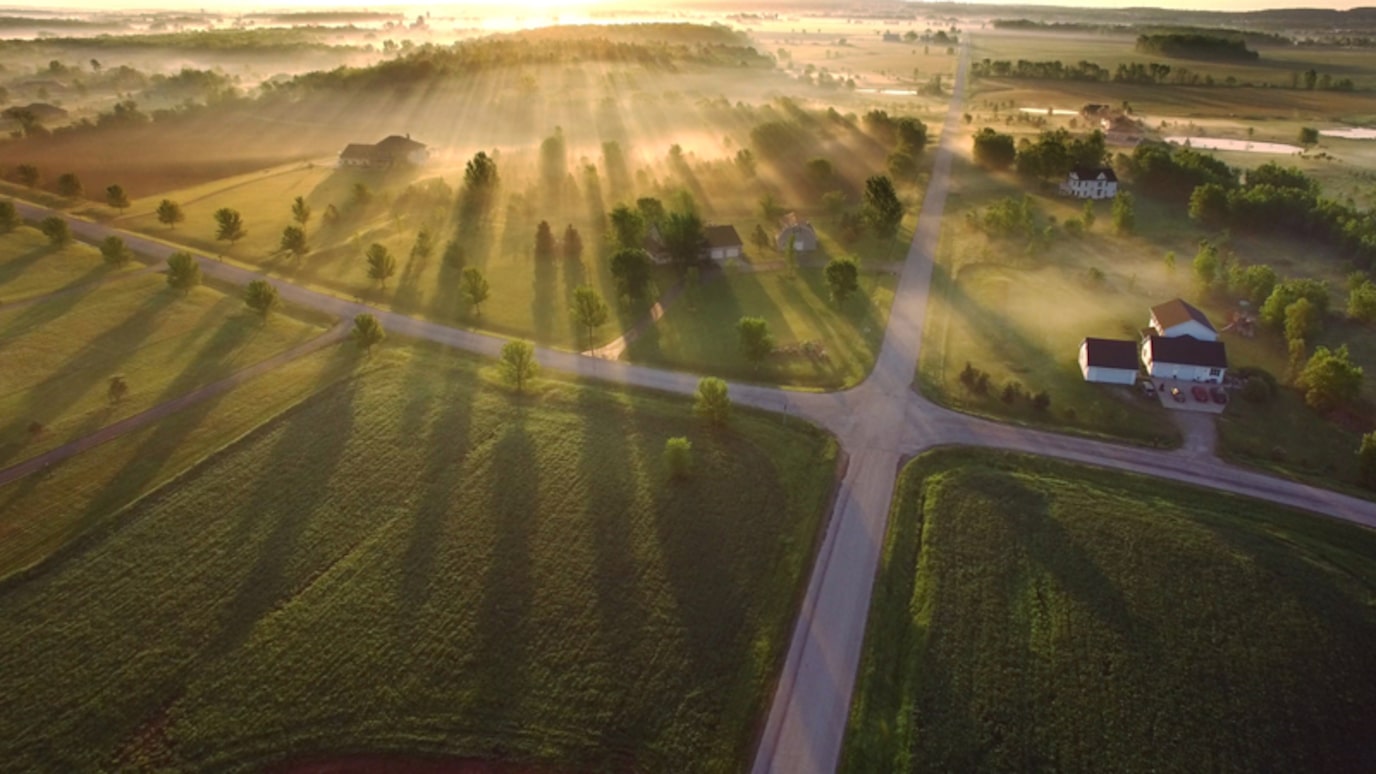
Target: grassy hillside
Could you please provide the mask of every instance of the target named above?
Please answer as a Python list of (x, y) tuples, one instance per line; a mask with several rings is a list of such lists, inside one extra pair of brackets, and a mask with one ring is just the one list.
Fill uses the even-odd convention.
[(1369, 645), (1376, 632), (1376, 534), (1332, 521), (1151, 480), (1019, 456), (962, 451), (924, 455), (905, 470), (885, 546), (842, 771), (989, 770), (1168, 771), (1371, 770), (1376, 761), (1368, 741), (1376, 722), (1376, 667)]
[[(368, 373), (336, 384), (132, 507), (116, 531), (0, 588), (0, 691), (11, 698), (0, 712), (0, 758), (20, 769), (57, 770), (140, 767), (255, 770), (276, 759), (368, 752), (438, 753), (550, 764), (563, 769), (740, 769), (788, 633), (799, 582), (811, 556), (834, 473), (834, 446), (818, 433), (774, 418), (739, 415), (728, 430), (714, 433), (692, 417), (687, 401), (546, 382), (524, 399), (491, 385), (472, 360), (437, 354), (380, 352)], [(691, 480), (668, 482), (660, 458), (666, 437), (691, 437), (697, 466)]]

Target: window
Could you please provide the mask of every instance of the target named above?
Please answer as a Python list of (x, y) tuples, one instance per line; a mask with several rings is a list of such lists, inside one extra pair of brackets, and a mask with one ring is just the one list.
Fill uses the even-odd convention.
[(1208, 375), (1212, 378), (1217, 378), (1221, 376), (1221, 369), (1215, 368), (1211, 368)]

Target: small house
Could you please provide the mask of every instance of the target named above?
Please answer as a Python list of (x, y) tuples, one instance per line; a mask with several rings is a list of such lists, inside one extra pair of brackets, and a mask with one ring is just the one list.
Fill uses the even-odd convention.
[(1165, 337), (1151, 333), (1143, 343), (1141, 352), (1142, 362), (1149, 375), (1155, 378), (1174, 379), (1199, 382), (1221, 383), (1227, 368), (1226, 348), (1222, 342), (1201, 340), (1190, 336)]
[(743, 242), (733, 225), (709, 225), (705, 227), (704, 232), (706, 244), (704, 251), (705, 257), (718, 261), (741, 257), (743, 250)]
[(405, 136), (393, 135), (375, 144), (350, 144), (340, 153), (338, 166), (372, 169), (386, 169), (399, 164), (422, 165), (429, 159), (429, 152), (426, 145), (410, 139), (409, 134)]
[(1214, 342), (1218, 340), (1218, 333), (1205, 314), (1196, 307), (1181, 299), (1177, 298), (1151, 308), (1149, 326), (1157, 336), (1169, 338), (1188, 336), (1201, 341)]
[(1134, 383), (1138, 375), (1139, 368), (1137, 344), (1133, 341), (1093, 338), (1085, 338), (1080, 347), (1079, 362), (1083, 377), (1086, 382), (1129, 385)]
[(1115, 174), (1110, 167), (1085, 167), (1081, 166), (1073, 169), (1068, 173), (1067, 180), (1060, 185), (1060, 194), (1077, 198), (1097, 200), (1113, 198), (1117, 194), (1118, 182)]
[(818, 240), (815, 230), (810, 222), (794, 213), (789, 213), (780, 220), (778, 230), (776, 234), (776, 246), (779, 251), (786, 252), (791, 243), (795, 252), (808, 252), (815, 251), (818, 247)]

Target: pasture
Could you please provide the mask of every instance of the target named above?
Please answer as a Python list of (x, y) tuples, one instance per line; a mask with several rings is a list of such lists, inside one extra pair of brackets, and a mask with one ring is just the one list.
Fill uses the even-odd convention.
[(137, 262), (121, 269), (106, 265), (98, 249), (75, 241), (60, 247), (52, 245), (36, 228), (21, 226), (13, 231), (0, 236), (0, 306), (58, 291), (69, 290), (137, 268)]
[(1060, 768), (1072, 770), (1193, 770), (1202, 764), (1226, 770), (1370, 770), (1376, 761), (1364, 740), (1376, 721), (1376, 668), (1368, 645), (1376, 630), (1371, 591), (1376, 584), (1376, 533), (1254, 502), (1143, 478), (1030, 457), (971, 451), (944, 451), (921, 456), (904, 469), (885, 541), (841, 772)]
[[(392, 349), (376, 353), (367, 372), (328, 387), (131, 506), (112, 529), (0, 588), (0, 607), (8, 624), (0, 634), (0, 688), (12, 699), (0, 713), (0, 756), (18, 768), (87, 769), (101, 766), (252, 770), (289, 760), (358, 754), (443, 755), (570, 770), (695, 768), (732, 771), (744, 765), (778, 666), (835, 474), (835, 447), (822, 434), (786, 420), (740, 411), (727, 429), (713, 430), (692, 416), (688, 400), (544, 381), (524, 398), (492, 384), (484, 366), (468, 357)], [(668, 481), (661, 457), (666, 437), (689, 436), (696, 466), (686, 481)]]

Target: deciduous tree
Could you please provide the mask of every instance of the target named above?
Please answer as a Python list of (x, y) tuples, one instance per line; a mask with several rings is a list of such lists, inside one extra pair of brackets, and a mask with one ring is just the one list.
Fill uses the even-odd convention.
[(41, 221), (39, 226), (40, 230), (54, 246), (64, 246), (72, 241), (72, 236), (68, 222), (59, 216), (49, 216)]
[(671, 479), (680, 480), (688, 477), (692, 468), (692, 444), (687, 437), (680, 436), (667, 439), (665, 444), (663, 456), (666, 468)]
[(433, 252), (433, 240), (430, 231), (426, 228), (422, 227), (418, 232), (415, 241), (412, 246), (410, 256), (413, 259), (427, 259)]
[(638, 248), (621, 248), (613, 254), (610, 261), (610, 270), (617, 283), (619, 293), (634, 299), (642, 298), (651, 278), (651, 258), (645, 250)]
[(1112, 208), (1112, 220), (1115, 232), (1120, 235), (1128, 235), (1134, 233), (1136, 228), (1135, 209), (1135, 202), (1132, 194), (1125, 192), (1119, 192), (1114, 198)]
[(217, 227), (216, 234), (217, 241), (228, 241), (231, 247), (247, 234), (240, 214), (237, 210), (230, 208), (219, 208), (213, 215)]
[(310, 251), (304, 230), (298, 226), (289, 225), (284, 228), (279, 247), (284, 251), (289, 252), (294, 258), (299, 259)]
[(372, 348), (382, 342), (385, 337), (385, 333), (380, 323), (373, 314), (363, 313), (355, 317), (353, 326), (350, 335), (356, 345), (367, 353), (371, 353)]
[(696, 213), (688, 211), (670, 213), (665, 217), (661, 229), (661, 238), (672, 262), (681, 272), (698, 263), (705, 240), (704, 224)]
[(740, 318), (737, 324), (737, 329), (740, 349), (744, 357), (758, 368), (759, 364), (774, 351), (774, 341), (772, 336), (769, 332), (767, 323), (763, 318), (747, 316)]
[(644, 218), (639, 212), (625, 205), (618, 205), (608, 214), (615, 246), (622, 248), (643, 248), (645, 240), (646, 226)]
[(186, 252), (178, 251), (169, 256), (167, 263), (168, 267), (167, 278), (168, 285), (174, 289), (180, 290), (185, 294), (201, 283), (201, 271), (199, 262), (190, 254)]
[(108, 205), (122, 212), (130, 206), (130, 200), (125, 190), (119, 185), (116, 184), (106, 187), (106, 201)]
[(1317, 332), (1321, 321), (1313, 304), (1306, 298), (1299, 298), (1285, 308), (1284, 336), (1288, 340), (1310, 340)]
[(245, 305), (265, 320), (279, 305), (280, 301), (277, 289), (265, 279), (255, 279), (248, 283), (245, 289), (244, 298)]
[(858, 280), (858, 266), (853, 259), (845, 257), (831, 259), (825, 267), (825, 277), (833, 298), (838, 304), (842, 304), (859, 289)]
[(122, 401), (129, 391), (129, 387), (125, 377), (122, 375), (116, 375), (109, 378), (107, 384), (107, 399), (110, 404), (116, 404)]
[(112, 235), (101, 242), (100, 251), (105, 262), (112, 266), (121, 267), (129, 263), (133, 256), (131, 251), (120, 237)]
[(548, 222), (543, 220), (538, 224), (535, 236), (534, 252), (536, 259), (545, 260), (552, 258), (555, 254), (556, 246), (555, 240)]
[(461, 272), (461, 293), (473, 312), (475, 317), (481, 317), (481, 306), (488, 298), (490, 294), (490, 285), (478, 268), (468, 267)]
[(728, 386), (725, 381), (714, 377), (705, 377), (699, 381), (694, 397), (694, 412), (713, 424), (724, 425), (730, 417), (731, 403), (728, 393)]
[(587, 330), (588, 346), (591, 347), (596, 329), (607, 322), (609, 312), (609, 308), (603, 299), (592, 287), (584, 285), (576, 288), (573, 293), (573, 312), (575, 321)]
[(57, 181), (57, 190), (59, 194), (65, 198), (72, 199), (81, 197), (84, 191), (84, 187), (76, 174), (71, 172), (60, 175)]
[(368, 274), (369, 278), (379, 283), (380, 287), (385, 287), (387, 280), (395, 274), (396, 268), (396, 260), (385, 246), (379, 243), (374, 243), (369, 246), (365, 254), (368, 267)]
[(302, 196), (296, 196), (291, 207), (292, 218), (300, 227), (304, 231), (312, 215), (312, 209)]
[(184, 221), (185, 217), (181, 207), (179, 204), (169, 199), (163, 199), (160, 203), (157, 209), (157, 217), (159, 222), (171, 228), (175, 228), (176, 224)]
[(40, 179), (40, 173), (36, 166), (29, 164), (21, 164), (16, 169), (16, 177), (20, 183), (29, 188), (35, 188)]
[(534, 347), (530, 342), (519, 340), (514, 340), (506, 343), (501, 350), (500, 361), (500, 367), (503, 378), (519, 392), (523, 392), (524, 386), (538, 374), (538, 364), (535, 358)]
[(1305, 402), (1316, 411), (1327, 412), (1356, 400), (1360, 393), (1364, 369), (1352, 362), (1348, 349), (1345, 345), (1334, 351), (1322, 346), (1317, 347), (1302, 371), (1298, 380), (1298, 386), (1305, 391)]
[(13, 202), (8, 200), (0, 200), (0, 233), (9, 233), (19, 226), (22, 222), (17, 210)]
[(903, 217), (904, 208), (895, 191), (889, 178), (885, 176), (873, 176), (866, 181), (863, 214), (865, 222), (880, 238), (889, 239), (895, 235)]

